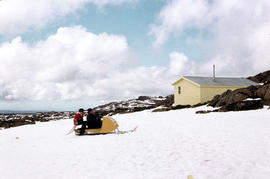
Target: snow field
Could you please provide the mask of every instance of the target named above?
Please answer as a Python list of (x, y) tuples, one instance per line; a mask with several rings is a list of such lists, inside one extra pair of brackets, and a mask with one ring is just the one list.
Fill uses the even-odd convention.
[(192, 175), (195, 179), (252, 179), (256, 178), (270, 179), (270, 110), (264, 109), (254, 111), (200, 114), (195, 114), (195, 111), (208, 109), (206, 106), (197, 108), (155, 113), (147, 111), (113, 116), (119, 124), (119, 130), (128, 130), (139, 126), (136, 132), (118, 135), (114, 134), (90, 136), (65, 135), (72, 126), (72, 120), (63, 120), (18, 127), (4, 130), (0, 130), (0, 178), (96, 178), (109, 179), (113, 178), (134, 179), (142, 178), (153, 179), (186, 179), (188, 175)]

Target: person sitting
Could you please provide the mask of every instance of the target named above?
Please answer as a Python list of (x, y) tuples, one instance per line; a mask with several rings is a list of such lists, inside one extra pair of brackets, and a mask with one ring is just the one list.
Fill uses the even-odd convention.
[(82, 125), (82, 127), (80, 129), (80, 135), (84, 134), (86, 127), (86, 123), (84, 120), (83, 122), (84, 110), (83, 108), (80, 108), (76, 114), (75, 113), (74, 119), (73, 121), (75, 126), (78, 125)]
[(102, 124), (102, 122), (100, 118), (96, 115), (94, 110), (91, 108), (90, 108), (86, 111), (88, 111), (87, 118), (87, 124), (89, 129), (96, 129), (101, 128)]

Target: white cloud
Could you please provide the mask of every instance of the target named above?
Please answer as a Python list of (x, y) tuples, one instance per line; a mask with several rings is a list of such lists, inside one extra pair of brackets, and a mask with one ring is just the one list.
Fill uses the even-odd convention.
[[(254, 74), (265, 70), (269, 70), (270, 64), (270, 25), (270, 16), (269, 12), (270, 8), (270, 1), (266, 0), (253, 1), (240, 0), (236, 1), (232, 0), (216, 0), (212, 1), (204, 0), (171, 0), (161, 11), (155, 24), (153, 24), (150, 33), (154, 39), (153, 46), (161, 46), (177, 34), (181, 34), (186, 30), (195, 29), (200, 32), (198, 36), (188, 38), (189, 43), (194, 43), (198, 47), (207, 52), (207, 58), (204, 62), (196, 63), (200, 68), (196, 71), (201, 72), (206, 71), (201, 69), (205, 68), (215, 63), (220, 71), (220, 75), (237, 75), (241, 76)], [(208, 34), (207, 38), (203, 34)]]
[(185, 28), (195, 26), (193, 25), (198, 25), (198, 22), (200, 22), (208, 10), (206, 2), (203, 0), (173, 0), (168, 3), (161, 11), (158, 17), (157, 24), (153, 25), (152, 26), (150, 34), (154, 36), (154, 45), (157, 46), (162, 45), (167, 39), (169, 34), (176, 31), (181, 33)]
[(44, 41), (40, 41), (31, 48), (18, 37), (10, 42), (5, 42), (0, 45), (0, 61), (1, 59), (0, 74), (1, 96), (7, 99), (17, 99), (21, 98), (38, 99), (71, 99), (80, 98), (85, 94), (80, 92), (87, 90), (87, 87), (97, 80), (111, 76), (108, 72), (119, 68), (119, 65), (124, 66), (132, 57), (127, 43), (125, 37), (103, 33), (97, 35), (86, 31), (83, 27), (78, 26), (70, 28), (59, 28), (56, 34), (51, 36)]
[[(100, 100), (112, 100), (136, 97), (140, 95), (166, 95), (172, 93), (171, 83), (181, 71), (185, 71), (184, 65), (188, 64), (188, 59), (182, 54), (174, 53), (170, 56), (171, 62), (169, 67), (135, 67), (131, 68), (130, 64), (134, 63), (134, 56), (130, 50), (125, 37), (118, 35), (112, 35), (104, 33), (100, 34), (95, 34), (88, 32), (81, 26), (65, 27), (59, 28), (56, 34), (50, 36), (45, 40), (30, 46), (24, 42), (18, 37), (11, 41), (0, 44), (0, 99), (5, 100), (73, 100), (91, 99)], [(177, 57), (181, 57), (179, 62)]]
[(111, 4), (112, 5), (118, 5), (124, 3), (135, 2), (139, 0), (22, 0), (2, 0), (0, 3), (0, 35), (13, 34), (21, 34), (25, 32), (30, 29), (42, 28), (51, 22), (54, 22), (55, 20), (72, 13), (74, 13), (79, 9), (83, 8), (87, 3), (92, 3), (100, 7)]
[(175, 76), (180, 75), (184, 75), (193, 74), (194, 72), (194, 63), (188, 59), (188, 57), (184, 55), (186, 54), (175, 52), (173, 52), (169, 54), (170, 60), (168, 69), (168, 73), (173, 75)]
[(125, 37), (118, 35), (113, 35), (104, 33), (100, 34), (95, 34), (85, 31), (87, 30), (79, 25), (74, 27), (65, 27), (59, 28), (57, 32), (46, 39), (31, 46), (24, 42), (18, 37), (11, 41), (0, 44), (0, 99), (8, 102), (15, 101), (48, 101), (70, 101), (67, 103), (73, 103), (79, 100), (84, 101), (102, 101), (109, 101), (132, 98), (141, 95), (167, 95), (173, 93), (171, 83), (182, 75), (207, 74), (211, 73), (211, 64), (198, 65), (184, 54), (177, 52), (172, 52), (169, 56), (169, 65), (166, 67), (144, 67), (140, 66), (134, 67), (129, 66), (133, 63), (134, 58), (133, 54), (130, 50)]
[[(118, 98), (134, 98), (140, 95), (166, 95), (170, 93), (171, 86), (170, 85), (171, 81), (168, 80), (168, 76), (166, 74), (166, 68), (158, 67), (135, 67), (137, 68), (122, 70), (124, 71), (117, 71), (112, 73), (110, 78), (105, 78), (96, 82), (94, 85), (94, 89), (102, 89), (101, 92), (103, 92), (103, 98), (107, 99)], [(112, 86), (108, 86), (109, 83)]]

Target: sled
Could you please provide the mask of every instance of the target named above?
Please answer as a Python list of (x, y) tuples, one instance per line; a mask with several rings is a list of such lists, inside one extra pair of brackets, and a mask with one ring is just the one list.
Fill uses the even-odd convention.
[[(101, 134), (116, 133), (116, 130), (119, 131), (118, 128), (119, 125), (118, 124), (114, 119), (108, 116), (104, 116), (103, 118), (102, 116), (102, 124), (101, 128), (93, 129), (87, 129), (86, 127), (84, 134), (93, 135)], [(79, 128), (75, 128), (74, 130), (76, 135), (79, 135), (80, 134), (80, 130)]]

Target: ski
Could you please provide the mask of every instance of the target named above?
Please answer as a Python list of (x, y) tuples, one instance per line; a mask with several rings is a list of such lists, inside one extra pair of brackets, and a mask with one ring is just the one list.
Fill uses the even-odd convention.
[(76, 126), (74, 125), (70, 131), (69, 131), (66, 135), (72, 134), (70, 133), (74, 132)]
[(134, 127), (134, 129), (123, 131), (119, 131), (121, 130), (117, 129), (116, 134), (123, 134), (135, 132), (137, 130), (138, 126)]

